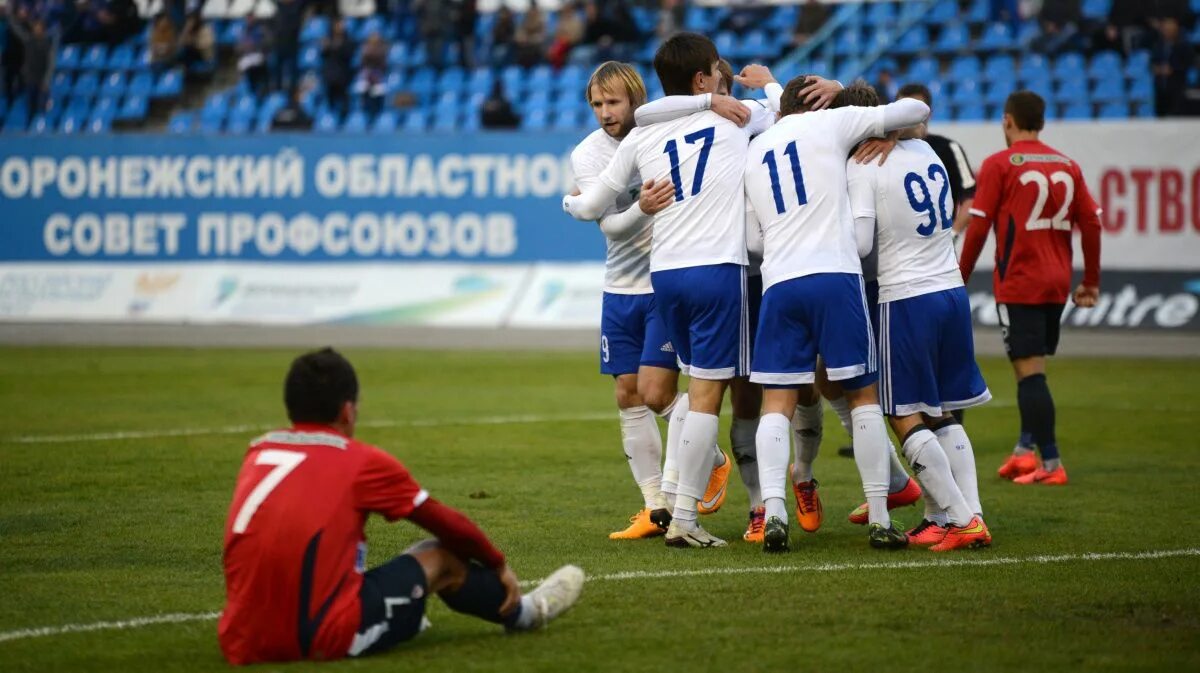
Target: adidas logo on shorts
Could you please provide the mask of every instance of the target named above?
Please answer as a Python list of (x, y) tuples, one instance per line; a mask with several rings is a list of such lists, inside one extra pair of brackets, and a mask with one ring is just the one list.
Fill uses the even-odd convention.
[(671, 353), (675, 352), (671, 343), (666, 341), (660, 348), (661, 352)]

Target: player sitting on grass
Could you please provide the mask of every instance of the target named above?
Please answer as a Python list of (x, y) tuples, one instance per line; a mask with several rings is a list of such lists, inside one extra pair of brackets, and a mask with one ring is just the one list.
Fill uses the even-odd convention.
[[(851, 159), (847, 164), (848, 187), (859, 253), (864, 256), (875, 247), (879, 292), (874, 324), (878, 337), (881, 404), (925, 493), (944, 513), (950, 523), (927, 520), (909, 533), (909, 542), (928, 545), (936, 551), (990, 545), (991, 537), (981, 515), (973, 450), (964, 430), (950, 412), (988, 402), (992, 398), (974, 359), (969, 301), (957, 265), (952, 238), (953, 204), (949, 197), (946, 169), (930, 146), (920, 139), (923, 125), (902, 129), (899, 143), (884, 165), (860, 164)], [(863, 84), (864, 103), (878, 102), (871, 89)]]
[[(1008, 460), (1001, 467), (998, 474), (1019, 484), (1066, 485), (1068, 476), (1061, 463), (1055, 431), (1055, 406), (1046, 378), (1046, 357), (1056, 353), (1064, 304), (1071, 293), (1073, 229), (1078, 228), (1084, 260), (1083, 280), (1073, 293), (1074, 304), (1085, 308), (1095, 306), (1099, 293), (1101, 235), (1099, 217), (1100, 210), (1090, 194), (1078, 164), (1038, 139), (1044, 125), (1045, 101), (1034, 92), (1019, 91), (1009, 95), (1004, 108), (1003, 129), (1008, 148), (987, 158), (981, 167), (971, 220), (962, 250), (960, 268), (964, 282), (968, 279), (991, 229), (996, 235), (993, 287), (1004, 343), (1016, 378), (1021, 437)], [(1035, 444), (1041, 452), (1041, 465), (1030, 447)]]
[[(357, 418), (358, 383), (353, 367), (340, 354), (328, 348), (297, 357), (285, 379), (284, 400), (292, 427), (266, 434), (251, 442), (238, 476), (224, 535), (224, 566), (227, 600), (217, 628), (223, 656), (232, 664), (354, 657), (383, 652), (417, 635), (428, 625), (424, 617), (426, 597), (435, 593), (453, 610), (501, 624), (511, 631), (535, 630), (563, 613), (578, 600), (585, 576), (577, 566), (562, 566), (529, 594), (521, 595), (516, 576), (484, 533), (465, 516), (430, 497), (395, 458), (376, 447), (352, 439)], [(365, 521), (371, 512), (390, 520), (407, 519), (433, 533), (437, 539), (419, 543), (384, 565), (366, 571)]]

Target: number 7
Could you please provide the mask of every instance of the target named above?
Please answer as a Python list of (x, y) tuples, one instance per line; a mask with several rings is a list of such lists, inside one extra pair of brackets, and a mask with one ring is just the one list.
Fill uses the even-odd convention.
[(306, 459), (306, 454), (299, 452), (269, 449), (261, 451), (255, 461), (255, 465), (271, 465), (275, 466), (259, 484), (251, 492), (243, 504), (235, 519), (232, 532), (238, 534), (244, 533), (252, 517), (268, 496), (290, 472)]

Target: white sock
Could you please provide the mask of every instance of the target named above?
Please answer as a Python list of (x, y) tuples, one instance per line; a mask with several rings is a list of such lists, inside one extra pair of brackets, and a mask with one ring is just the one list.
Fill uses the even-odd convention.
[(662, 441), (654, 414), (645, 405), (620, 410), (622, 440), (625, 452), (635, 481), (642, 490), (646, 507), (653, 508), (657, 494), (661, 489), (662, 474), (660, 466), (662, 459)]
[(513, 628), (519, 630), (528, 630), (534, 628), (538, 616), (536, 607), (530, 594), (525, 594), (520, 598), (519, 614)]
[(688, 413), (689, 401), (686, 392), (677, 396), (672, 406), (672, 410), (669, 416), (663, 470), (662, 490), (668, 499), (669, 504), (673, 507), (679, 476), (677, 457), (677, 451), (684, 424)]
[(888, 443), (890, 458), (890, 470), (889, 493), (896, 493), (902, 490), (906, 487), (909, 480), (909, 475), (904, 466), (899, 459), (894, 445), (889, 438)]
[(851, 410), (853, 434), (854, 455), (869, 508), (869, 523), (890, 527), (890, 516), (886, 507), (886, 498), (888, 491), (890, 467), (887, 450), (888, 439), (881, 408), (876, 404), (859, 406)]
[(955, 423), (936, 430), (935, 434), (947, 457), (953, 477), (967, 504), (973, 513), (982, 515), (982, 507), (980, 503), (976, 467), (972, 444), (962, 425)]
[(733, 454), (738, 467), (739, 474), (748, 494), (750, 507), (754, 509), (763, 505), (758, 473), (756, 443), (756, 435), (759, 422), (759, 418), (745, 419), (734, 417), (730, 429), (730, 441)]
[(687, 529), (689, 523), (694, 527), (696, 518), (696, 502), (704, 496), (713, 464), (711, 447), (716, 443), (719, 420), (715, 415), (692, 411), (688, 413), (679, 441), (677, 460), (679, 477), (676, 501), (674, 508), (674, 516)]
[(810, 482), (813, 478), (813, 463), (817, 457), (822, 439), (823, 429), (823, 412), (819, 396), (816, 403), (810, 406), (797, 405), (795, 411), (791, 425), (794, 433), (796, 458), (793, 464), (792, 479), (794, 483)]
[(767, 508), (767, 516), (778, 516), (785, 524), (788, 520), (786, 509), (787, 466), (789, 455), (791, 425), (786, 416), (779, 413), (772, 413), (761, 416), (756, 437), (759, 478), (764, 503)]
[(838, 416), (844, 430), (852, 437), (852, 420), (851, 411), (845, 396), (830, 401), (830, 406)]
[[(944, 528), (948, 525), (949, 519), (947, 511), (936, 504), (928, 493), (923, 496), (925, 510), (923, 518), (936, 524)], [(917, 480), (924, 490), (925, 486), (918, 475)]]
[(910, 434), (904, 443), (903, 450), (914, 470), (919, 477), (927, 497), (933, 499), (938, 506), (946, 509), (950, 524), (957, 526), (966, 525), (972, 517), (972, 513), (953, 478), (948, 460), (936, 436), (925, 427)]

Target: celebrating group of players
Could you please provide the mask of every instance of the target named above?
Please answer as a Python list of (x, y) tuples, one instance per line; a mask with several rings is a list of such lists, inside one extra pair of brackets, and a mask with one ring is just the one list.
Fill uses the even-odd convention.
[[(788, 480), (802, 529), (817, 531), (824, 517), (813, 467), (822, 437), (822, 396), (828, 398), (850, 436), (866, 500), (849, 518), (868, 527), (869, 544), (879, 549), (921, 545), (940, 551), (988, 546), (992, 538), (982, 516), (973, 450), (960, 411), (991, 399), (974, 357), (969, 303), (964, 284), (994, 223), (997, 234), (996, 294), (1006, 345), (1018, 382), (1023, 437), (999, 473), (1022, 483), (1065, 484), (1054, 435), (1054, 410), (1044, 372), (1044, 358), (1056, 350), (1059, 317), (1070, 289), (1072, 227), (1082, 230), (1086, 272), (1075, 302), (1090, 306), (1098, 295), (1099, 214), (1075, 163), (1038, 141), (1045, 103), (1033, 92), (1015, 92), (1005, 104), (1004, 132), (1011, 148), (988, 159), (981, 170), (961, 262), (953, 249), (956, 205), (952, 196), (972, 174), (960, 147), (951, 147), (949, 167), (926, 141), (929, 96), (917, 85), (896, 101), (882, 106), (873, 88), (802, 75), (781, 88), (764, 66), (749, 65), (736, 76), (708, 38), (684, 32), (662, 43), (653, 63), (667, 97), (647, 104), (645, 84), (631, 65), (609, 62), (596, 69), (585, 92), (601, 127), (582, 141), (571, 155), (578, 191), (564, 198), (564, 210), (579, 220), (597, 221), (609, 241), (601, 333), (601, 372), (615, 378), (623, 445), (645, 506), (614, 539), (664, 536), (668, 547), (715, 547), (727, 544), (698, 525), (697, 518), (722, 506), (732, 460), (717, 447), (718, 414), (728, 388), (734, 405), (730, 444), (750, 499), (751, 515), (744, 539), (775, 553), (789, 548)], [(888, 511), (925, 496), (925, 520), (905, 533), (892, 524)], [(727, 96), (734, 82), (765, 90), (766, 100), (736, 101)], [(917, 479), (910, 478), (886, 432), (890, 424)], [(668, 421), (665, 456), (655, 414)], [(686, 394), (676, 391), (679, 372), (691, 376)]]

